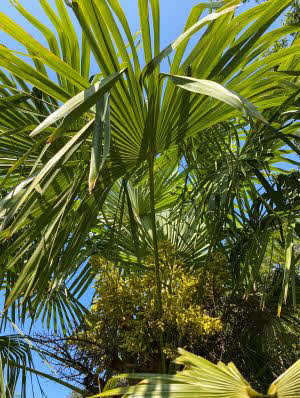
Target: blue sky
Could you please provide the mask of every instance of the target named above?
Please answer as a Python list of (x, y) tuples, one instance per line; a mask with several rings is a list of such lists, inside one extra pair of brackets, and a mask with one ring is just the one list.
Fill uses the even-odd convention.
[[(199, 4), (199, 0), (187, 0), (183, 1), (173, 0), (161, 0), (161, 48), (163, 48), (176, 38), (183, 30), (187, 18), (192, 7)], [(5, 13), (20, 25), (24, 27), (35, 38), (46, 44), (44, 39), (37, 30), (30, 25), (14, 8), (11, 4), (9, 0), (1, 0), (0, 5), (0, 11)], [(125, 11), (133, 33), (139, 31), (139, 24), (137, 0), (119, 0)], [(69, 390), (52, 382), (47, 381), (44, 379), (40, 379), (43, 388), (45, 393), (48, 398), (56, 398), (58, 395), (63, 398), (68, 396)], [(28, 11), (34, 15), (49, 27), (52, 27), (42, 11), (38, 0), (23, 0), (19, 1), (26, 7)], [(0, 31), (0, 42), (9, 48), (21, 51), (25, 50), (7, 36)], [(44, 365), (37, 359), (36, 364), (38, 369), (47, 373), (50, 369)], [(92, 290), (90, 289), (83, 299), (85, 305), (88, 305), (92, 295)], [(36, 380), (34, 383), (35, 397), (41, 396)], [(239, 12), (254, 5), (254, 1), (251, 1), (249, 4), (242, 6)], [(36, 326), (35, 331), (40, 332), (43, 330), (43, 325), (39, 322)], [(93, 63), (91, 74), (98, 72), (96, 65)], [(278, 27), (281, 21), (277, 21), (274, 27)], [(50, 4), (55, 4), (54, 0), (48, 0)], [(7, 333), (14, 333), (14, 330), (8, 330)], [(77, 26), (78, 32), (81, 31)], [(32, 394), (29, 392), (29, 396)]]

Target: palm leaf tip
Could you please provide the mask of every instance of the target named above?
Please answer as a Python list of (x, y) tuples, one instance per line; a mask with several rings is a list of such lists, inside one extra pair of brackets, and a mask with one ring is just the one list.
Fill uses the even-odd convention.
[(300, 398), (300, 359), (296, 362), (274, 381), (269, 388), (268, 392), (268, 396), (272, 397), (281, 398)]

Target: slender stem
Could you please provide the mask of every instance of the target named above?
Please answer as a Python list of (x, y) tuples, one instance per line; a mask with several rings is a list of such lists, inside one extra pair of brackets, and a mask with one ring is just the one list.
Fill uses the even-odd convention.
[(153, 244), (153, 249), (155, 269), (156, 282), (157, 294), (157, 302), (159, 311), (161, 316), (162, 310), (161, 284), (159, 269), (160, 268), (159, 263), (158, 245), (157, 236), (156, 222), (155, 211), (155, 207), (154, 184), (154, 175), (153, 171), (154, 165), (153, 156), (149, 161), (149, 182), (150, 200), (151, 222), (152, 226)]
[(132, 234), (134, 247), (137, 258), (138, 265), (141, 266), (140, 250), (137, 229), (133, 209), (130, 197), (127, 185), (127, 180), (123, 180), (124, 191), (126, 196), (127, 202), (128, 211), (130, 223), (131, 231)]
[[(160, 275), (160, 270), (158, 248), (158, 244), (156, 224), (155, 209), (154, 181), (154, 157), (155, 156), (151, 155), (149, 161), (149, 180), (150, 202), (151, 219), (152, 227), (153, 248), (155, 271), (156, 287), (157, 293), (156, 297), (158, 310), (159, 319), (162, 315), (163, 310), (162, 307), (162, 294), (161, 296), (162, 287)], [(165, 373), (165, 359), (163, 351), (163, 335), (161, 331), (160, 336), (160, 344), (161, 364), (162, 372)]]

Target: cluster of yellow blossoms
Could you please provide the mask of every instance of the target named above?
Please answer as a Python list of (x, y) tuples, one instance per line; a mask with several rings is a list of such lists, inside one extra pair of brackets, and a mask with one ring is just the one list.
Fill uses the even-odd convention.
[(127, 272), (98, 256), (93, 257), (91, 261), (96, 275), (95, 289), (96, 293), (90, 314), (86, 320), (85, 338), (95, 343), (92, 347), (93, 351), (98, 351), (100, 368), (104, 368), (115, 366), (115, 371), (120, 370), (121, 363), (127, 364), (136, 363), (136, 369), (153, 370), (151, 363), (156, 362), (159, 351), (159, 338), (163, 335), (164, 352), (169, 359), (173, 359), (179, 346), (191, 349), (200, 342), (204, 343), (207, 338), (222, 331), (222, 321), (215, 315), (210, 314), (212, 295), (223, 275), (219, 278), (224, 258), (217, 254), (215, 258), (214, 268), (210, 263), (207, 270), (191, 272), (185, 269), (183, 262), (176, 257), (175, 250), (169, 242), (161, 242), (159, 250), (162, 305), (162, 313), (158, 310), (157, 295), (153, 257), (147, 260), (145, 270), (141, 272)]

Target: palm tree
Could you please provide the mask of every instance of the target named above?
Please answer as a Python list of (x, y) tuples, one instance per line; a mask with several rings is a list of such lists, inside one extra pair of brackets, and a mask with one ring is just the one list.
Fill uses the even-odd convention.
[[(299, 112), (298, 63), (300, 44), (297, 34), (299, 28), (290, 26), (268, 31), (272, 24), (290, 4), (291, 0), (271, 0), (237, 15), (238, 0), (201, 4), (192, 9), (183, 33), (164, 49), (160, 49), (160, 23), (159, 0), (138, 1), (143, 53), (141, 64), (134, 37), (119, 2), (111, 0), (56, 0), (57, 15), (46, 0), (38, 0), (52, 23), (57, 36), (18, 2), (13, 5), (47, 40), (49, 49), (43, 46), (21, 27), (4, 14), (0, 13), (0, 28), (26, 48), (26, 59), (5, 46), (0, 46), (0, 65), (6, 72), (1, 72), (0, 167), (3, 178), (0, 187), (7, 194), (1, 201), (1, 283), (5, 293), (5, 309), (21, 307), (24, 320), (25, 314), (34, 319), (43, 314), (44, 319), (65, 325), (70, 324), (70, 314), (80, 319), (83, 310), (77, 301), (91, 282), (89, 264), (82, 263), (96, 248), (88, 243), (88, 233), (104, 219), (110, 198), (118, 195), (121, 215), (126, 202), (128, 211), (128, 229), (133, 237), (133, 263), (139, 264), (142, 260), (138, 243), (142, 232), (137, 215), (131, 210), (127, 184), (137, 184), (142, 177), (147, 182), (149, 199), (148, 222), (156, 269), (157, 301), (161, 302), (158, 249), (158, 227), (161, 209), (169, 211), (173, 201), (160, 205), (154, 193), (159, 191), (154, 179), (161, 158), (182, 171), (181, 192), (177, 196), (177, 209), (182, 216), (194, 218), (206, 227), (207, 259), (216, 247), (231, 247), (236, 260), (236, 270), (253, 284), (259, 272), (273, 229), (289, 223), (291, 228), (279, 238), (286, 255), (282, 302), (287, 299), (289, 285), (295, 273), (296, 261), (294, 240), (299, 234), (299, 224), (296, 218), (299, 213), (299, 175), (285, 168), (298, 164), (295, 154), (299, 155), (297, 123), (293, 123)], [(266, 50), (279, 38), (296, 31), (293, 46), (263, 57)], [(69, 12), (73, 12), (82, 30), (81, 43), (77, 36)], [(91, 53), (95, 59), (100, 72), (96, 76), (90, 76)], [(98, 237), (107, 236), (108, 226), (104, 220)], [(200, 30), (201, 35), (196, 44), (190, 43), (190, 38)], [(278, 162), (285, 162), (284, 170), (279, 170)], [(213, 7), (216, 11), (204, 14)], [(57, 75), (53, 80), (50, 70)]]

